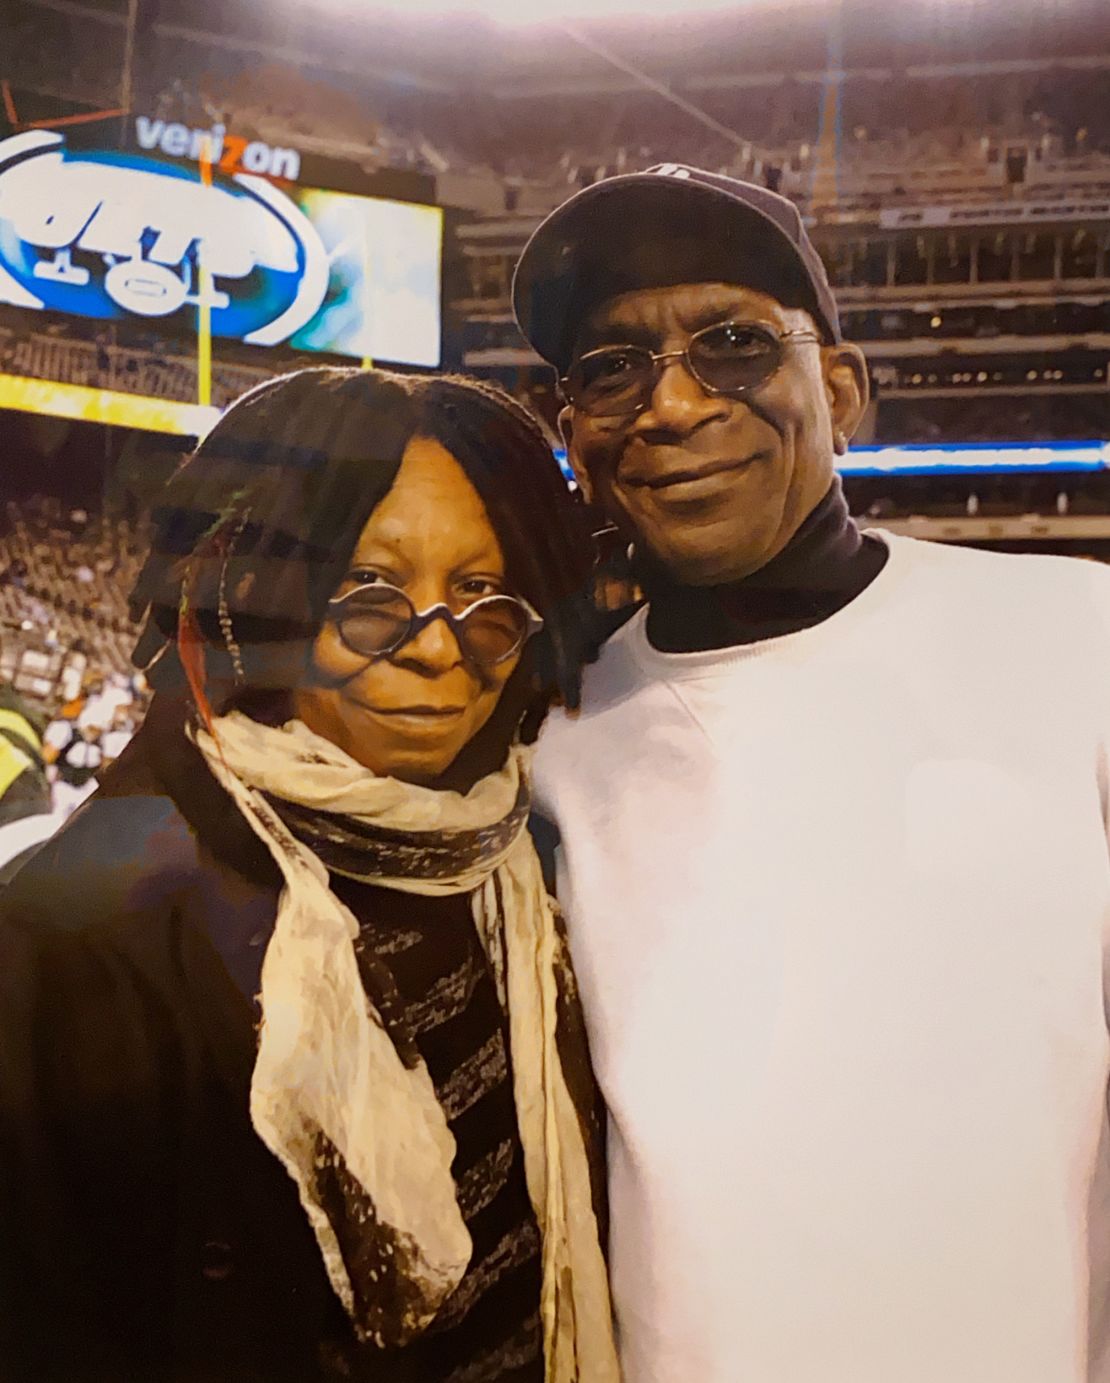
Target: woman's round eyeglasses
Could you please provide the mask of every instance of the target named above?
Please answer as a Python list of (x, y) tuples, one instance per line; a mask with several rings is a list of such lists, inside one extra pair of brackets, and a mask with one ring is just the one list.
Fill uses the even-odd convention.
[(683, 350), (657, 353), (636, 345), (608, 346), (588, 352), (575, 361), (561, 382), (562, 393), (574, 407), (593, 417), (632, 417), (648, 408), (664, 362), (680, 358), (697, 383), (708, 393), (738, 398), (768, 381), (783, 364), (788, 341), (821, 341), (816, 333), (802, 329), (780, 333), (764, 323), (728, 322), (712, 325), (692, 335)]
[(511, 658), (543, 625), (543, 620), (527, 602), (505, 593), (482, 597), (457, 613), (441, 602), (419, 613), (403, 590), (382, 582), (360, 585), (329, 602), (328, 617), (335, 624), (342, 642), (352, 651), (369, 658), (383, 657), (401, 648), (437, 619), (443, 619), (450, 627), (466, 660), (480, 667), (493, 667)]

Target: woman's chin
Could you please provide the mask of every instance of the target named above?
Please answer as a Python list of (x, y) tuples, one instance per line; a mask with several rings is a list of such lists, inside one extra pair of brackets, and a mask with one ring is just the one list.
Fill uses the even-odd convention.
[(377, 776), (395, 778), (401, 781), (424, 785), (432, 784), (445, 773), (459, 755), (460, 747), (454, 744), (418, 742), (405, 745), (377, 746), (361, 745), (358, 751), (350, 754)]
[[(299, 717), (310, 727), (376, 776), (437, 787), (456, 765), (471, 762), (466, 750), (485, 744), (485, 731), (497, 702), (495, 697), (486, 705), (468, 705), (450, 713), (432, 713), (425, 709), (409, 712), (375, 706), (353, 698), (329, 698), (322, 703), (314, 697), (301, 697), (297, 706)], [(462, 776), (472, 781), (488, 772), (491, 755), (483, 750), (477, 755), (481, 762), (472, 774), (468, 769)], [(506, 746), (512, 732), (505, 732)], [(452, 779), (450, 786), (457, 790), (457, 785)], [(503, 752), (492, 757), (503, 759)]]

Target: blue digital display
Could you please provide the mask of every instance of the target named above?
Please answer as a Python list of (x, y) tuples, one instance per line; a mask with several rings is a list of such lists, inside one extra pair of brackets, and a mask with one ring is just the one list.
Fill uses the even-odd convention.
[[(1042, 443), (959, 443), (853, 447), (838, 464), (837, 470), (844, 476), (909, 476), (1035, 473), (1048, 472), (1095, 472), (1110, 468), (1110, 441), (1079, 441)], [(565, 449), (558, 448), (555, 455), (568, 480), (573, 480)]]
[(1110, 441), (1081, 441), (1077, 442), (908, 444), (895, 446), (854, 446), (838, 465), (841, 475), (856, 476), (990, 474), (1056, 472), (1091, 472), (1110, 468)]

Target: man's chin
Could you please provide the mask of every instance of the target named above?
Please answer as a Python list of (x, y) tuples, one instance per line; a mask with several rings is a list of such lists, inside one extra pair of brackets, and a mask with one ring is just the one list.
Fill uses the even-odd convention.
[(693, 544), (674, 544), (649, 550), (645, 565), (647, 569), (678, 585), (694, 587), (710, 587), (740, 581), (756, 572), (770, 560), (770, 555), (762, 551), (754, 551), (746, 547), (741, 551), (735, 547), (703, 546)]

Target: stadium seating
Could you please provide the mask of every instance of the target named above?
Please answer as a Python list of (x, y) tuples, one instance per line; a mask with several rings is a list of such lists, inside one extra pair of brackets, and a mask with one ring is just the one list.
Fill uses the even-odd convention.
[[(0, 326), (0, 372), (174, 400), (188, 400), (197, 398), (197, 368), (195, 359), (168, 353), (164, 344), (153, 339), (148, 349), (74, 339), (81, 325), (77, 322), (49, 331), (21, 331), (14, 327)], [(272, 375), (275, 371), (254, 367), (219, 364), (213, 370), (213, 402), (221, 407)]]
[(37, 655), (30, 664), (42, 671), (36, 686), (22, 688), (36, 695), (53, 712), (60, 696), (58, 681), (66, 652), (78, 646), (89, 658), (87, 676), (100, 681), (115, 673), (131, 674), (130, 653), (138, 632), (128, 616), (127, 596), (137, 576), (144, 550), (142, 532), (126, 519), (108, 514), (90, 515), (83, 510), (68, 510), (57, 497), (41, 496), (25, 502), (7, 501), (0, 519), (0, 647), (9, 677), (28, 652)]

